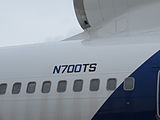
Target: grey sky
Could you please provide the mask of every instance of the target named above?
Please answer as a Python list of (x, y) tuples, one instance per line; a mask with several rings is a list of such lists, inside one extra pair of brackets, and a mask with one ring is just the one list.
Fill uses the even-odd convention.
[(79, 25), (75, 16), (74, 9), (72, 4), (72, 0), (0, 0), (0, 46), (3, 46), (16, 44), (31, 43), (38, 42), (51, 41), (63, 39), (78, 33), (82, 32), (82, 30)]

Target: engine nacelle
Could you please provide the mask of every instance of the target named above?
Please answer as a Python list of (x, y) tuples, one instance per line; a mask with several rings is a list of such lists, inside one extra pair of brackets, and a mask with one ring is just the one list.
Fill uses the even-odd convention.
[(74, 0), (74, 5), (76, 14), (79, 22), (82, 28), (85, 29), (92, 27), (90, 26), (94, 27), (98, 25), (99, 24), (101, 24), (103, 19), (102, 20), (101, 11), (100, 9), (102, 8), (99, 6), (100, 1), (98, 0)]
[(153, 29), (159, 27), (160, 27), (160, 16), (158, 11), (160, 11), (160, 0), (74, 0), (74, 5), (76, 14), (79, 22), (81, 26), (84, 30), (89, 28), (90, 29), (95, 29), (99, 28), (105, 32), (116, 33), (130, 31), (128, 32), (137, 31), (143, 31), (149, 29)]

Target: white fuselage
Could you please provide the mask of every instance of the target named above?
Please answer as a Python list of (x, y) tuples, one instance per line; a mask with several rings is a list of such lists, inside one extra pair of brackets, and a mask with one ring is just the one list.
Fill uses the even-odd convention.
[[(122, 37), (117, 37), (110, 39), (103, 39), (88, 41), (90, 40), (70, 41), (66, 41), (55, 43), (48, 43), (28, 45), (13, 47), (0, 48), (0, 83), (8, 83), (6, 94), (0, 96), (0, 120), (90, 120), (107, 99), (109, 98), (114, 91), (107, 91), (106, 87), (107, 79), (112, 78), (117, 78), (117, 89), (124, 80), (129, 75), (151, 56), (159, 50), (159, 38), (157, 35), (151, 36), (146, 36)], [(86, 72), (72, 73), (65, 73), (53, 74), (53, 68), (55, 65), (72, 64), (81, 64), (90, 63), (97, 63), (97, 68), (95, 72), (91, 73), (87, 71)], [(94, 92), (89, 89), (90, 80), (95, 78), (100, 79), (100, 85), (99, 90)], [(73, 92), (73, 84), (76, 79), (80, 79), (84, 80), (82, 92)], [(57, 93), (57, 85), (60, 80), (67, 80), (67, 88), (65, 92), (61, 93)], [(31, 94), (26, 94), (27, 84), (32, 81), (36, 81), (36, 88), (35, 93)], [(13, 95), (12, 92), (12, 85), (17, 82), (22, 82), (22, 87), (20, 93)], [(49, 93), (42, 93), (42, 85), (44, 81), (51, 81), (51, 89)]]

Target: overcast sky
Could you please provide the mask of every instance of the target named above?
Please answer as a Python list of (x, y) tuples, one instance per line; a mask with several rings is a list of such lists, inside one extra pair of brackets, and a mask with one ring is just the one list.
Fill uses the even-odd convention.
[(73, 7), (72, 0), (0, 0), (0, 46), (5, 46), (19, 44), (31, 43), (49, 41), (60, 40), (82, 32), (82, 30), (79, 25), (76, 18)]

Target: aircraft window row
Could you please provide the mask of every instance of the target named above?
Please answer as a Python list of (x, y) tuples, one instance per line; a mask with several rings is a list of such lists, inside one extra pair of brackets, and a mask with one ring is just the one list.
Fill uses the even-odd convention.
[[(135, 87), (135, 79), (133, 77), (129, 77), (125, 79), (123, 85), (123, 89), (126, 91), (133, 91)], [(117, 79), (115, 78), (111, 78), (107, 80), (107, 84), (106, 87), (107, 91), (114, 91), (116, 89), (117, 85)], [(77, 79), (79, 80), (75, 80), (73, 84), (73, 91), (76, 92), (81, 92), (83, 90), (83, 86), (84, 82), (82, 79)], [(100, 87), (100, 79), (91, 79), (90, 82), (89, 90), (92, 91), (98, 91)], [(67, 89), (67, 81), (65, 80), (61, 80), (63, 81), (59, 81), (57, 87), (57, 91), (58, 93), (62, 93), (66, 91)], [(42, 85), (42, 87), (41, 92), (44, 93), (49, 93), (51, 89), (51, 81), (44, 81)], [(29, 82), (27, 86), (27, 88), (26, 93), (31, 94), (33, 94), (35, 92), (36, 88), (36, 82)], [(17, 82), (13, 84), (12, 90), (12, 94), (19, 94), (21, 90), (22, 83), (18, 82)], [(0, 95), (4, 95), (6, 93), (7, 87), (7, 83), (3, 83), (1, 84), (0, 85)]]

